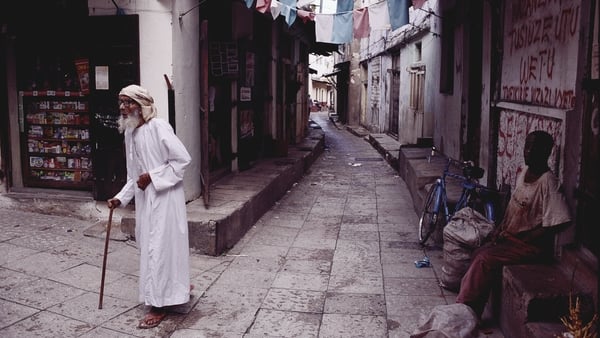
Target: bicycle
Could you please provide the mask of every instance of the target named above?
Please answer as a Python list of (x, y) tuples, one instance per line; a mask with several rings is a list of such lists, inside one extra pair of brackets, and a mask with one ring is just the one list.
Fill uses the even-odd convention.
[[(498, 191), (487, 187), (478, 183), (478, 179), (482, 178), (485, 170), (476, 166), (470, 161), (458, 161), (448, 157), (442, 175), (438, 177), (431, 187), (425, 199), (421, 216), (419, 220), (419, 244), (424, 245), (439, 225), (444, 226), (451, 219), (455, 212), (467, 206), (475, 207), (477, 201), (483, 202), (483, 213), (486, 218), (492, 222), (495, 222), (495, 215), (494, 204), (490, 194)], [(449, 176), (459, 181), (462, 188), (461, 194), (457, 202), (453, 207), (449, 207), (447, 192), (447, 184), (446, 180)], [(462, 170), (462, 175), (450, 171), (452, 164)], [(435, 147), (432, 147), (431, 158), (438, 152)]]

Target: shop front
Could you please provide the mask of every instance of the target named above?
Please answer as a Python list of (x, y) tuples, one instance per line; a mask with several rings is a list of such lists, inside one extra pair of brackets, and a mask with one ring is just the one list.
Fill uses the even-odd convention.
[(327, 53), (331, 46), (314, 45), (314, 22), (304, 23), (298, 19), (291, 27), (281, 17), (274, 21), (271, 15), (258, 12), (237, 1), (215, 1), (198, 3), (194, 1), (137, 2), (119, 3), (96, 0), (66, 2), (58, 0), (26, 0), (12, 3), (7, 12), (0, 4), (1, 44), (0, 60), (6, 72), (0, 72), (0, 80), (5, 87), (7, 102), (0, 110), (0, 163), (8, 191), (16, 192), (20, 189), (54, 189), (83, 191), (97, 200), (104, 200), (114, 195), (125, 183), (126, 173), (122, 136), (117, 129), (118, 111), (117, 100), (119, 89), (136, 82), (149, 89), (155, 100), (161, 118), (167, 118), (192, 155), (192, 169), (186, 177), (186, 198), (189, 202), (203, 194), (207, 202), (209, 185), (228, 174), (251, 168), (261, 158), (287, 156), (288, 144), (298, 142), (306, 132), (308, 115), (306, 94), (309, 52)]
[(7, 91), (10, 100), (3, 119), (9, 120), (10, 155), (3, 153), (3, 163), (11, 163), (11, 185), (14, 191), (20, 188), (33, 188), (89, 191), (95, 199), (105, 199), (113, 195), (124, 184), (126, 176), (124, 161), (122, 136), (117, 130), (118, 109), (117, 96), (119, 89), (126, 85), (139, 82), (139, 52), (138, 15), (104, 16), (87, 16), (87, 6), (62, 8), (58, 5), (48, 5), (47, 9), (38, 8), (27, 22), (19, 21), (3, 23), (9, 37), (3, 41), (7, 49), (6, 66), (13, 69), (6, 77)]

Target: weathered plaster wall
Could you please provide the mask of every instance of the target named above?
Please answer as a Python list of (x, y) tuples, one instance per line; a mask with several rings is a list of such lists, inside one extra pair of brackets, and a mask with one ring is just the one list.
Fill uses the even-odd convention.
[[(459, 25), (454, 33), (455, 34), (454, 73), (454, 79), (453, 94), (437, 93), (434, 115), (434, 144), (441, 151), (448, 156), (455, 158), (460, 158), (461, 140), (461, 128), (463, 113), (463, 103), (465, 99), (463, 96), (468, 94), (463, 83), (463, 73), (465, 70), (463, 60), (463, 47), (464, 43), (463, 38), (463, 26)], [(441, 33), (444, 34), (453, 34), (451, 33)], [(439, 82), (437, 85), (439, 91)]]
[[(362, 79), (367, 82), (366, 99), (360, 99), (365, 105), (366, 110), (361, 116), (360, 123), (372, 132), (387, 132), (390, 127), (390, 120), (391, 77), (388, 71), (393, 68), (390, 50), (395, 49), (400, 49), (400, 70), (401, 74), (399, 100), (399, 139), (402, 144), (414, 144), (421, 135), (430, 136), (434, 133), (433, 121), (435, 111), (439, 101), (434, 99), (439, 89), (439, 79), (438, 74), (440, 62), (440, 37), (435, 37), (435, 33), (440, 34), (439, 19), (427, 12), (430, 10), (437, 13), (437, 0), (428, 0), (422, 10), (411, 9), (409, 13), (411, 25), (406, 25), (394, 31), (372, 30), (369, 38), (360, 40), (360, 52), (356, 55), (367, 67), (366, 79)], [(415, 118), (414, 112), (409, 111), (408, 101), (410, 90), (410, 84), (407, 68), (416, 62), (415, 45), (419, 41), (422, 46), (422, 57), (420, 62), (425, 64), (430, 73), (425, 77), (425, 126), (421, 126), (421, 117)]]
[(390, 127), (390, 123), (389, 119), (390, 113), (390, 99), (391, 81), (390, 74), (388, 70), (392, 69), (392, 60), (389, 53), (381, 55), (381, 63), (380, 84), (381, 88), (380, 90), (379, 105), (380, 109), (379, 116), (379, 121), (378, 127), (380, 131), (385, 133), (389, 131)]
[(574, 106), (575, 96), (575, 80), (577, 72), (577, 52), (580, 20), (579, 1), (572, 0), (556, 2), (552, 1), (544, 2), (534, 5), (527, 2), (508, 1), (505, 16), (504, 51), (502, 66), (502, 100), (506, 101), (565, 109), (570, 109)]
[[(440, 60), (439, 55), (439, 38), (435, 37), (431, 34), (427, 34), (420, 39), (410, 42), (401, 50), (400, 61), (400, 77), (399, 132), (399, 141), (403, 144), (415, 144), (420, 137), (433, 137), (434, 131), (434, 112), (436, 112), (437, 100), (433, 99), (439, 95), (439, 78), (438, 74)], [(424, 114), (420, 117), (410, 106), (411, 81), (409, 69), (412, 67), (418, 67), (420, 66), (424, 67), (425, 75), (423, 109)], [(421, 43), (421, 59), (418, 60), (416, 43)]]
[(494, 157), (492, 147), (491, 138), (493, 134), (491, 127), (493, 124), (491, 120), (491, 91), (492, 83), (491, 74), (493, 66), (491, 63), (492, 53), (492, 8), (489, 2), (483, 2), (483, 16), (482, 67), (482, 76), (481, 111), (480, 142), (479, 157), (479, 166), (485, 169), (485, 176), (479, 181), (487, 183)]
[[(440, 48), (441, 38), (435, 34), (440, 34), (439, 19), (432, 15), (427, 16), (426, 11), (414, 10), (411, 13), (411, 20), (418, 29), (413, 26), (406, 26), (405, 31), (396, 33), (392, 41), (396, 43), (401, 43), (405, 46), (400, 50), (400, 57), (399, 130), (399, 141), (403, 144), (415, 144), (418, 137), (433, 137), (434, 131), (434, 114), (437, 110), (439, 90)], [(410, 88), (411, 84), (409, 68), (413, 66), (424, 66), (425, 72), (424, 95), (424, 116), (417, 116), (410, 106)], [(431, 10), (437, 13), (437, 1), (429, 0), (424, 6), (424, 10)], [(420, 60), (417, 51), (417, 43), (421, 44), (421, 51)], [(410, 35), (417, 35), (411, 38)]]
[(559, 118), (550, 117), (507, 109), (503, 109), (500, 113), (500, 119), (498, 141), (498, 151), (497, 186), (503, 183), (508, 184), (514, 187), (516, 181), (516, 177), (522, 172), (524, 143), (525, 137), (531, 132), (537, 130), (542, 130), (547, 132), (554, 137), (555, 145), (549, 161), (550, 168), (556, 173), (560, 173), (560, 156), (562, 147), (563, 131), (563, 121)]
[(497, 183), (505, 182), (514, 185), (516, 173), (522, 170), (522, 151), (526, 134), (534, 130), (545, 130), (554, 136), (556, 146), (551, 161), (551, 168), (562, 178), (563, 166), (564, 122), (568, 114), (573, 114), (576, 101), (576, 84), (581, 2), (576, 0), (534, 3), (514, 1), (507, 1), (504, 22), (504, 51), (502, 65), (501, 100), (513, 104), (510, 110), (501, 111), (500, 118), (498, 146)]
[(380, 104), (381, 88), (381, 57), (375, 57), (368, 62), (368, 92), (367, 99), (368, 97), (366, 123), (365, 127), (371, 131), (376, 133), (380, 132), (379, 127), (379, 117), (381, 110)]
[(359, 62), (360, 41), (354, 39), (350, 46), (349, 52), (351, 53), (350, 62), (350, 71), (348, 101), (348, 125), (356, 126), (360, 124), (361, 101), (361, 93), (363, 86), (361, 79), (361, 70), (362, 68)]

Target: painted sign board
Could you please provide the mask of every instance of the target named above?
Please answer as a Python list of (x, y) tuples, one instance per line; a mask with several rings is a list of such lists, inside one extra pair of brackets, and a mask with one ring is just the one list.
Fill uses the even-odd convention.
[(506, 2), (504, 39), (502, 67), (501, 94), (502, 101), (520, 103), (568, 110), (573, 108), (575, 104), (575, 92), (579, 34), (581, 15), (580, 0), (545, 1), (532, 1), (512, 0)]

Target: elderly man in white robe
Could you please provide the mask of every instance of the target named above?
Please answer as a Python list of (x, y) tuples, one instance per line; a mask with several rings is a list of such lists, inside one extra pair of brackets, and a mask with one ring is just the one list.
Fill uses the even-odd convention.
[(147, 90), (137, 85), (131, 85), (122, 89), (119, 94), (119, 107), (121, 115), (119, 121), (119, 131), (124, 133), (127, 170), (127, 182), (118, 194), (108, 200), (109, 209), (127, 205), (135, 196), (136, 240), (140, 253), (139, 299), (151, 308), (139, 323), (138, 328), (151, 328), (156, 326), (167, 316), (165, 307), (187, 303), (190, 297), (189, 256), (188, 228), (183, 183), (184, 171), (192, 159), (185, 147), (175, 134), (171, 126), (165, 121), (156, 117), (157, 111), (153, 99)]

